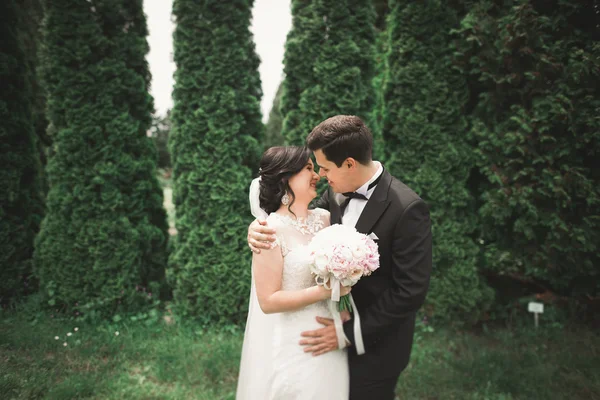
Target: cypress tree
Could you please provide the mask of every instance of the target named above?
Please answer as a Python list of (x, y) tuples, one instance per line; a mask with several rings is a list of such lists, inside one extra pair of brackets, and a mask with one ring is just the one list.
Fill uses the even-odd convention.
[(600, 294), (599, 256), (600, 252), (600, 177), (596, 163), (600, 149), (600, 37), (598, 29), (599, 5), (593, 1), (564, 2), (560, 1), (538, 2), (522, 0), (499, 5), (491, 1), (482, 1), (469, 8), (458, 33), (459, 64), (470, 78), (472, 97), (477, 100), (472, 112), (472, 135), (477, 147), (477, 165), (483, 178), (478, 186), (478, 193), (481, 198), (482, 235), (485, 242), (485, 269), (492, 276), (508, 276), (532, 284), (540, 291), (582, 298), (593, 298)]
[(43, 26), (42, 73), (48, 96), (48, 117), (56, 131), (53, 143), (53, 153), (47, 167), (50, 189), (47, 200), (47, 213), (36, 241), (35, 270), (48, 303), (69, 311), (77, 309), (92, 316), (139, 309), (150, 296), (158, 297), (166, 260), (167, 223), (156, 173), (156, 149), (146, 133), (150, 127), (153, 101), (148, 92), (150, 76), (145, 57), (148, 51), (146, 23), (141, 0), (100, 0), (92, 2), (73, 2), (65, 0), (48, 0), (45, 4), (46, 15)]
[(251, 256), (246, 243), (247, 226), (252, 220), (248, 206), (248, 189), (253, 172), (257, 172), (263, 133), (260, 110), (261, 86), (258, 70), (259, 62), (249, 28), (251, 18), (252, 0), (214, 0), (210, 1), (174, 0), (173, 11), (177, 23), (174, 35), (174, 57), (177, 67), (174, 92), (173, 129), (170, 139), (174, 181), (174, 199), (177, 234), (169, 264), (169, 279), (173, 286), (176, 303), (180, 313), (208, 323), (238, 323), (243, 321), (246, 315), (251, 268), (250, 264)]
[(375, 73), (373, 79), (373, 84), (375, 95), (375, 105), (369, 123), (370, 128), (373, 133), (375, 141), (374, 144), (374, 159), (385, 161), (385, 144), (383, 140), (382, 129), (383, 115), (385, 104), (383, 97), (384, 92), (383, 87), (387, 74), (386, 65), (388, 42), (388, 36), (387, 21), (389, 17), (390, 9), (389, 0), (375, 0), (374, 3), (377, 15), (375, 27), (376, 28), (375, 51)]
[(47, 131), (48, 127), (48, 121), (46, 117), (46, 95), (39, 76), (39, 50), (42, 40), (40, 31), (43, 18), (43, 9), (41, 0), (21, 0), (22, 35), (27, 66), (28, 65), (31, 94), (33, 98), (32, 105), (33, 122), (35, 130), (40, 161), (42, 165), (41, 178), (44, 190), (44, 197), (47, 193), (48, 185), (44, 169), (47, 162), (48, 152), (51, 142), (51, 138)]
[(282, 134), (282, 127), (283, 121), (280, 109), (281, 99), (283, 88), (283, 82), (279, 86), (272, 104), (272, 107), (269, 114), (269, 118), (265, 127), (265, 133), (264, 148), (266, 149), (270, 147), (283, 145), (284, 141)]
[(31, 263), (34, 241), (43, 213), (43, 189), (40, 178), (41, 170), (33, 120), (33, 93), (31, 76), (35, 73), (28, 61), (23, 39), (24, 11), (17, 4), (15, 0), (7, 0), (0, 3), (0, 36), (2, 40), (2, 47), (0, 51), (0, 158), (2, 165), (0, 172), (1, 187), (0, 196), (0, 302), (4, 303), (28, 292), (32, 270)]
[(300, 108), (306, 117), (304, 122), (309, 123), (303, 131), (308, 132), (318, 123), (334, 114), (350, 114), (359, 116), (368, 121), (374, 102), (374, 91), (372, 85), (372, 79), (374, 75), (375, 37), (375, 20), (376, 16), (372, 2), (363, 0), (350, 0), (342, 2), (331, 0), (316, 0), (315, 5), (315, 14), (325, 21), (318, 53), (315, 61), (314, 72), (317, 79), (316, 85), (306, 88), (301, 97)]
[(390, 11), (390, 7), (389, 0), (373, 0), (374, 5), (377, 17), (376, 16), (375, 26), (377, 31), (380, 32), (384, 31), (387, 23), (387, 18)]
[(312, 2), (296, 1), (292, 3), (293, 26), (286, 43), (284, 92), (282, 100), (282, 113), (284, 117), (284, 135), (288, 144), (303, 144), (306, 137), (313, 127), (328, 117), (338, 114), (350, 114), (359, 116), (368, 122), (374, 105), (374, 92), (372, 81), (375, 71), (374, 63), (375, 49), (375, 28), (376, 14), (372, 1), (362, 0), (316, 0)]
[(428, 298), (429, 311), (440, 319), (475, 318), (491, 304), (492, 291), (483, 283), (478, 270), (477, 220), (473, 211), (474, 200), (467, 187), (469, 176), (475, 164), (467, 134), (468, 127), (464, 112), (469, 98), (465, 78), (453, 68), (451, 30), (458, 27), (459, 16), (455, 10), (442, 1), (417, 2), (398, 0), (391, 2), (391, 12), (388, 24), (387, 65), (383, 88), (382, 131), (386, 152), (386, 165), (393, 174), (419, 193), (430, 206), (434, 241), (434, 273)]
[(156, 147), (158, 154), (158, 168), (165, 169), (170, 169), (171, 165), (170, 154), (168, 148), (168, 140), (171, 129), (170, 110), (168, 110), (165, 116), (154, 115), (152, 125), (150, 131), (150, 135)]
[(280, 109), (283, 117), (282, 133), (287, 144), (298, 145), (303, 145), (307, 132), (302, 130), (305, 117), (300, 109), (300, 99), (304, 90), (316, 84), (317, 80), (314, 70), (314, 65), (318, 50), (317, 44), (320, 40), (323, 23), (323, 18), (319, 19), (313, 11), (313, 1), (305, 0), (291, 0), (292, 27), (286, 39), (284, 59), (284, 73), (283, 90)]

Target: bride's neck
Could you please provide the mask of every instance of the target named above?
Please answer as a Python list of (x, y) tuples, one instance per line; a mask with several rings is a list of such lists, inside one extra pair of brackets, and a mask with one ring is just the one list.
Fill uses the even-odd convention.
[(300, 203), (297, 201), (289, 207), (286, 205), (281, 205), (277, 212), (284, 215), (288, 215), (292, 217), (299, 218), (307, 218), (308, 214), (308, 204)]

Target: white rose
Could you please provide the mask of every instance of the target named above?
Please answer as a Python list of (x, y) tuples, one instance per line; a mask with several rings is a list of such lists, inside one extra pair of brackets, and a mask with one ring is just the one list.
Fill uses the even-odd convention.
[(314, 264), (318, 272), (318, 274), (321, 274), (327, 272), (327, 267), (329, 263), (329, 261), (328, 257), (324, 254), (316, 254), (314, 260)]
[(362, 246), (357, 246), (353, 248), (352, 253), (355, 258), (360, 259), (364, 257), (366, 253)]
[(355, 266), (356, 267), (353, 267), (352, 271), (349, 277), (352, 281), (356, 282), (362, 277), (363, 271), (359, 268)]
[(348, 248), (344, 247), (340, 252), (340, 254), (345, 260), (350, 261), (353, 259), (353, 253)]

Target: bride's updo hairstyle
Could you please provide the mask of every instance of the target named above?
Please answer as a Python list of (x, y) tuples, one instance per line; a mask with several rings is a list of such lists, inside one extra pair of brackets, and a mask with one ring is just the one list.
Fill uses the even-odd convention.
[(260, 162), (260, 167), (259, 174), (261, 178), (260, 183), (260, 194), (259, 196), (260, 206), (265, 212), (270, 213), (277, 211), (280, 208), (283, 195), (287, 193), (290, 198), (288, 206), (288, 211), (295, 200), (295, 195), (289, 185), (288, 182), (290, 178), (301, 171), (309, 161), (311, 152), (308, 148), (295, 146), (271, 147), (265, 151)]

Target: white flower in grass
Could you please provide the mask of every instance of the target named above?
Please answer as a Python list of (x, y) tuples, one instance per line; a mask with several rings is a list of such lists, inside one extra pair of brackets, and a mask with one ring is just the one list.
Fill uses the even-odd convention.
[(67, 346), (67, 342), (64, 342), (63, 345), (65, 348)]
[(57, 336), (54, 337), (55, 340), (59, 340), (59, 337)]
[(80, 329), (77, 327), (75, 327), (74, 330), (76, 332)]
[(115, 334), (115, 336), (118, 336), (119, 335), (119, 331), (116, 331)]
[(72, 336), (72, 334), (73, 333), (69, 332), (68, 331), (67, 336)]

